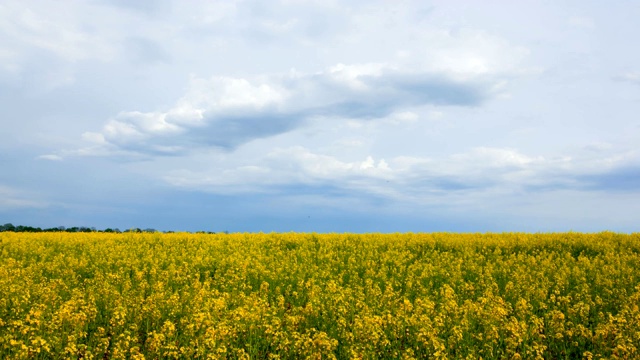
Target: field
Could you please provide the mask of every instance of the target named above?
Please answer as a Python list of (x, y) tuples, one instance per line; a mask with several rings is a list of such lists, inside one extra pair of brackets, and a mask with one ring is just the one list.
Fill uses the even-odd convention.
[(426, 358), (443, 359), (557, 359), (640, 358), (640, 234), (582, 233), (530, 234), (306, 234), (161, 234), (49, 233), (33, 234), (0, 232), (0, 358), (35, 359), (64, 358), (102, 359), (245, 358), (272, 359)]

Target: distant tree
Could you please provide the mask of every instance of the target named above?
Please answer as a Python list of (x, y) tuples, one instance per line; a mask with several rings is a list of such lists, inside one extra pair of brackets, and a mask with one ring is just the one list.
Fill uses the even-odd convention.
[(0, 227), (0, 231), (15, 231), (15, 226), (13, 224), (9, 223), (5, 224)]
[(45, 228), (41, 230), (44, 232), (57, 232), (62, 231), (58, 228), (60, 227), (53, 227), (49, 228)]
[(18, 232), (42, 232), (42, 229), (38, 227), (35, 227), (27, 226), (20, 225), (15, 227), (15, 231)]
[[(11, 232), (59, 232), (61, 231), (70, 233), (85, 232), (123, 233), (119, 228), (107, 228), (103, 230), (100, 230), (95, 227), (76, 226), (67, 228), (68, 227), (62, 226), (48, 228), (44, 228), (21, 225), (16, 226), (10, 223), (0, 225), (0, 232), (10, 231)], [(158, 229), (150, 228), (146, 228), (143, 230), (139, 228), (131, 228), (124, 231), (126, 233), (130, 232), (139, 233), (159, 233)], [(206, 231), (197, 231), (198, 234), (216, 234), (216, 232)], [(174, 233), (174, 231), (164, 231), (164, 233)], [(225, 230), (224, 233), (228, 234), (229, 232)]]

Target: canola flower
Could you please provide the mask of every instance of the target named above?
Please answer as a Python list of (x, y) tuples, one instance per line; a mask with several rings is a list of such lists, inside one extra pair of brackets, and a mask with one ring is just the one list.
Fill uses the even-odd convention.
[(500, 234), (307, 234), (287, 233), (257, 234), (212, 234), (0, 233), (0, 358), (31, 359), (373, 359), (629, 359), (640, 358), (640, 234), (597, 233), (593, 234), (571, 233), (539, 234), (510, 233)]

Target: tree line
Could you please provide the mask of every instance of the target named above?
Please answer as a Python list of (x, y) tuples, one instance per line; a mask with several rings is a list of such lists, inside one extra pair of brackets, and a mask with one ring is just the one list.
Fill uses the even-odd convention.
[[(160, 231), (152, 228), (141, 229), (139, 228), (133, 228), (122, 231), (117, 228), (108, 228), (101, 230), (97, 229), (94, 227), (83, 227), (85, 226), (67, 228), (63, 226), (48, 228), (44, 228), (20, 225), (15, 226), (10, 223), (0, 225), (0, 232), (68, 232), (72, 233), (87, 232), (120, 233), (127, 233), (131, 232), (136, 233), (155, 233)], [(215, 234), (215, 232), (198, 231), (197, 233)], [(166, 231), (163, 233), (173, 233), (173, 231)]]

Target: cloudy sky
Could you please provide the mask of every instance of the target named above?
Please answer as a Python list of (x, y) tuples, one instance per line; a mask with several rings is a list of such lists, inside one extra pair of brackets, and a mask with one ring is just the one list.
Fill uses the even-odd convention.
[(441, 231), (639, 231), (640, 225), (640, 47), (635, 45), (640, 29), (638, 1), (317, 1), (285, 0), (263, 1), (91, 0), (55, 2), (47, 0), (2, 0), (0, 14), (0, 222), (37, 226), (141, 227), (163, 230), (368, 232)]

